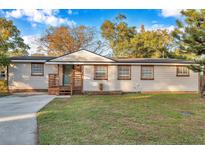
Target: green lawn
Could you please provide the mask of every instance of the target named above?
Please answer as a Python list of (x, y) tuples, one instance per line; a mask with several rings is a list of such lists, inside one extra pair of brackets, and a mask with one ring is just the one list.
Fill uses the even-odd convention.
[(205, 144), (205, 100), (200, 99), (198, 95), (184, 94), (126, 94), (128, 95), (96, 96), (72, 96), (71, 98), (61, 99), (55, 99), (38, 113), (39, 144)]

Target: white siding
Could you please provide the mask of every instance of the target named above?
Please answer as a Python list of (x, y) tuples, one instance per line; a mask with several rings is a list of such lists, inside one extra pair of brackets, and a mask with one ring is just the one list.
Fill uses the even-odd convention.
[(57, 65), (44, 65), (44, 76), (31, 76), (31, 63), (12, 63), (10, 67), (9, 68), (9, 87), (11, 90), (16, 89), (48, 89), (48, 74), (53, 73), (58, 73), (58, 70)]
[(190, 71), (190, 76), (188, 77), (177, 77), (176, 74), (176, 66), (154, 66), (154, 80), (141, 80), (141, 66), (131, 66), (131, 80), (117, 80), (117, 66), (108, 66), (108, 80), (93, 80), (94, 76), (94, 66), (90, 65), (86, 65), (85, 67), (84, 65), (84, 81), (83, 83), (84, 91), (98, 91), (99, 89), (99, 83), (103, 83), (104, 87), (104, 91), (114, 91), (121, 90), (125, 92), (133, 92), (140, 91), (144, 92), (149, 91), (198, 91), (198, 73), (193, 73), (195, 72)]
[[(125, 92), (148, 91), (198, 91), (198, 73), (193, 73), (195, 72), (190, 71), (190, 77), (176, 77), (176, 66), (154, 66), (154, 80), (140, 80), (141, 74), (141, 66), (131, 66), (131, 80), (117, 80), (117, 66), (108, 66), (108, 80), (94, 80), (94, 65), (84, 65), (84, 72), (83, 91), (99, 91), (99, 83), (103, 83), (104, 87), (104, 91), (116, 91), (121, 90)], [(9, 89), (48, 89), (48, 74), (53, 73), (58, 73), (58, 65), (50, 65), (44, 64), (44, 76), (31, 76), (31, 63), (13, 63), (9, 69)], [(59, 68), (60, 78), (60, 84), (62, 84), (62, 64)]]
[(106, 62), (110, 62), (114, 61), (112, 60), (99, 55), (93, 53), (85, 50), (79, 50), (81, 51), (70, 53), (72, 54), (63, 55), (65, 56), (60, 57), (50, 60), (50, 62), (56, 62), (54, 61), (61, 62), (67, 61), (71, 62), (78, 61), (76, 62), (84, 61), (88, 61), (92, 62), (90, 61)]

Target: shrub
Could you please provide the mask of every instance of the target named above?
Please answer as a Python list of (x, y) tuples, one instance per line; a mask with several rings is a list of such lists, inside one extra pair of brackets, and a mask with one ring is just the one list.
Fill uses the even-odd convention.
[(0, 80), (0, 95), (7, 95), (8, 93), (7, 81), (5, 80)]

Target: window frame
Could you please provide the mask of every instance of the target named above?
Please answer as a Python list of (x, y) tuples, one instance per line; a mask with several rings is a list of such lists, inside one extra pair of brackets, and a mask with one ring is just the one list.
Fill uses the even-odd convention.
[[(187, 67), (188, 66), (182, 65), (177, 65), (176, 68), (176, 76), (179, 77), (189, 77), (190, 75), (190, 69), (188, 68)], [(181, 74), (180, 76), (179, 71), (179, 67), (185, 67), (188, 69), (188, 74)]]
[[(94, 65), (94, 80), (108, 80), (108, 65)], [(104, 77), (100, 77), (102, 78), (97, 77), (96, 74), (97, 67), (101, 66), (99, 67), (105, 67), (106, 69), (106, 76)]]
[[(0, 70), (0, 79), (5, 79), (6, 77), (6, 71), (4, 70)], [(4, 76), (1, 75), (4, 74)], [(5, 73), (2, 73), (3, 72)]]
[[(118, 66), (117, 71), (118, 80), (131, 80), (131, 65), (118, 65), (117, 68)], [(120, 77), (119, 74), (119, 68), (121, 67), (128, 67), (129, 69), (129, 76), (127, 77)]]
[[(141, 80), (154, 80), (154, 65), (141, 65), (141, 74), (140, 72), (141, 76)], [(151, 78), (143, 78), (142, 72), (143, 68), (143, 67), (152, 67), (153, 73), (153, 77)]]
[[(40, 63), (34, 62), (35, 63), (31, 63), (31, 76), (44, 76), (44, 63)], [(36, 74), (32, 72), (32, 65), (34, 64), (41, 64), (43, 66), (42, 73), (43, 74)]]

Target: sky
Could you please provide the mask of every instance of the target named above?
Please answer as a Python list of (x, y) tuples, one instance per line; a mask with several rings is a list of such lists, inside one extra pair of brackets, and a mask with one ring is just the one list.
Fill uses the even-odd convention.
[(105, 20), (114, 20), (118, 14), (124, 14), (127, 18), (126, 20), (129, 26), (136, 26), (137, 30), (143, 24), (145, 27), (145, 29), (156, 29), (158, 28), (167, 29), (170, 31), (175, 28), (176, 23), (176, 19), (181, 18), (180, 14), (180, 10), (165, 10), (167, 9), (162, 10), (134, 9), (128, 9), (130, 10), (122, 9), (124, 10), (116, 9), (109, 10), (107, 9), (100, 9), (96, 10), (88, 9), (79, 9), (81, 10), (73, 9), (62, 9), (56, 10), (52, 9), (48, 10), (44, 10), (40, 9), (32, 10), (23, 9), (19, 10), (12, 10), (2, 9), (0, 12), (0, 17), (4, 17), (8, 19), (13, 21), (14, 25), (21, 31), (21, 35), (26, 43), (32, 48), (29, 51), (30, 54), (35, 53), (37, 45), (35, 40), (44, 34), (45, 30), (50, 26), (59, 26), (63, 25), (74, 26), (83, 25), (92, 27), (96, 28), (100, 36), (100, 27)]

